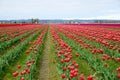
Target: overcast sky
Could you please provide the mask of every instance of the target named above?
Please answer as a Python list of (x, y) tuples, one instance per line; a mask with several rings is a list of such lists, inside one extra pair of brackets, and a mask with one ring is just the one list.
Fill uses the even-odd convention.
[(0, 0), (0, 19), (29, 19), (33, 18), (46, 19), (120, 19), (120, 0)]

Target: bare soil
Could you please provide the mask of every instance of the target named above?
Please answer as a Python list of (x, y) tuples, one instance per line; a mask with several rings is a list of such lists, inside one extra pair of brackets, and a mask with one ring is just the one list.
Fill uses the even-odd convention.
[(37, 80), (49, 80), (49, 61), (50, 47), (50, 36), (48, 32), (47, 37), (47, 39), (45, 43), (45, 47), (43, 53), (42, 64), (41, 65), (39, 79)]

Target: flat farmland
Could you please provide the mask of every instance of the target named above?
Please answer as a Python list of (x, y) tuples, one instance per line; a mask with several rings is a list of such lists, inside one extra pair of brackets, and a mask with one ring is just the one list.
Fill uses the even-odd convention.
[(0, 80), (120, 80), (120, 24), (0, 24)]

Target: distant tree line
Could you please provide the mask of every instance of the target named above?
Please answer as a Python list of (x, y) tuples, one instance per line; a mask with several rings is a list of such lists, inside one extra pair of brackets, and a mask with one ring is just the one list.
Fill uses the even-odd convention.
[(21, 20), (0, 20), (0, 24), (9, 23), (7, 24), (12, 23), (16, 23), (14, 24), (21, 23), (30, 23), (34, 24), (43, 23), (55, 23), (68, 24), (74, 24), (87, 23), (120, 23), (120, 20), (40, 20), (37, 18), (31, 18), (33, 19)]
[(32, 19), (31, 22), (37, 24), (39, 23), (39, 19), (37, 17), (36, 19)]
[(39, 19), (37, 18), (31, 18), (33, 19), (25, 20), (0, 20), (0, 24), (2, 24), (6, 23), (7, 24), (12, 23), (16, 24), (21, 23), (27, 23), (38, 24), (39, 23)]

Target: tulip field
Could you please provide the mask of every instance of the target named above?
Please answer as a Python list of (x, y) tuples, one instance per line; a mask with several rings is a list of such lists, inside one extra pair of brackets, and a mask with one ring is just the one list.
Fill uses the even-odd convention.
[(0, 80), (120, 80), (120, 24), (0, 24)]

